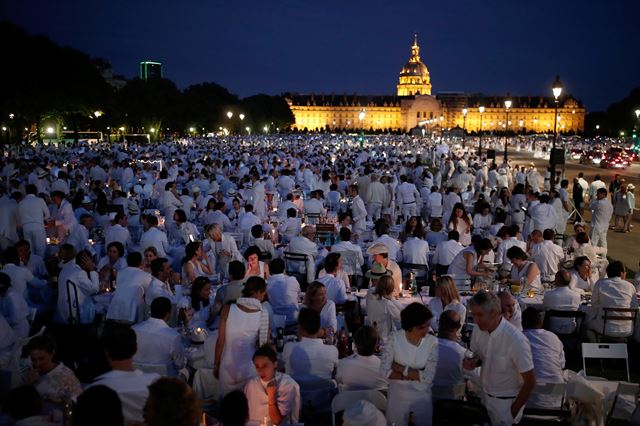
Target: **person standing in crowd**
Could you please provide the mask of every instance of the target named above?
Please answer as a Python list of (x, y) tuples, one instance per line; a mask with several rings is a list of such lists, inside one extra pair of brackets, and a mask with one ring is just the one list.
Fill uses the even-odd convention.
[(480, 380), (482, 385), (483, 402), (488, 412), (492, 425), (507, 426), (517, 423), (521, 420), (524, 408), (536, 383), (536, 379), (530, 344), (521, 332), (503, 318), (500, 300), (496, 294), (483, 291), (475, 294), (471, 300), (471, 309), (475, 324), (471, 339), (470, 350), (474, 353), (474, 357), (464, 359), (463, 366), (468, 371), (482, 365)]
[(607, 233), (612, 214), (613, 214), (613, 206), (607, 198), (607, 191), (605, 188), (601, 188), (596, 191), (595, 197), (591, 203), (590, 207), (592, 212), (591, 229), (591, 242), (596, 247), (600, 247), (607, 248)]

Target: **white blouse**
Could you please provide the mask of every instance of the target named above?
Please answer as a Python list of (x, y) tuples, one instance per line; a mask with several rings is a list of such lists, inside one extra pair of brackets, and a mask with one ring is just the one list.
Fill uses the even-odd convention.
[[(275, 378), (276, 384), (276, 388), (277, 407), (283, 418), (282, 424), (297, 423), (301, 404), (300, 390), (298, 385), (292, 377), (286, 374), (277, 372)], [(244, 386), (244, 392), (248, 401), (250, 421), (258, 422), (262, 422), (265, 418), (269, 419), (269, 412), (267, 390), (267, 383), (263, 382), (258, 375), (251, 380)]]
[(392, 333), (388, 341), (383, 350), (381, 368), (382, 373), (387, 377), (392, 373), (392, 363), (395, 362), (413, 369), (420, 370), (420, 381), (403, 381), (406, 386), (411, 386), (418, 390), (426, 392), (430, 392), (438, 361), (438, 342), (436, 337), (428, 334), (423, 338), (418, 346), (414, 345), (407, 340), (405, 330), (399, 330)]

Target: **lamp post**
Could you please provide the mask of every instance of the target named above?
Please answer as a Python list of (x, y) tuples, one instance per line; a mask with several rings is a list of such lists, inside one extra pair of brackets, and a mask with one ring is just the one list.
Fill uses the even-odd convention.
[(509, 110), (512, 105), (512, 100), (508, 97), (504, 102), (505, 107), (506, 111), (505, 137), (504, 146), (504, 163), (507, 163), (508, 155), (507, 135), (509, 128), (508, 124), (509, 122)]
[(483, 122), (483, 114), (485, 110), (485, 106), (481, 106), (477, 109), (479, 110), (480, 118), (480, 125), (479, 144), (478, 155), (479, 159), (481, 157), (482, 149), (482, 140), (483, 136), (482, 132)]
[(557, 74), (555, 82), (552, 85), (552, 90), (554, 98), (555, 107), (554, 122), (554, 138), (552, 144), (552, 149), (550, 159), (550, 187), (552, 190), (555, 186), (555, 175), (556, 173), (555, 168), (556, 164), (555, 153), (557, 137), (558, 135), (557, 130), (558, 112), (559, 98), (561, 95), (563, 87), (558, 74)]
[(468, 111), (467, 107), (462, 109), (463, 119), (463, 142), (462, 144), (464, 150), (466, 143), (466, 118)]

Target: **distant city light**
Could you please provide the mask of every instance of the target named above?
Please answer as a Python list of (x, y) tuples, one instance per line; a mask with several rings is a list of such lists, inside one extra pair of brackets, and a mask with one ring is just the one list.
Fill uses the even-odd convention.
[(2, 129), (2, 131), (6, 131), (7, 129), (7, 127), (3, 126)]
[(239, 113), (239, 116), (240, 120), (244, 120), (245, 116), (245, 115), (241, 113), (240, 115)]
[(150, 130), (153, 134), (156, 130), (156, 129), (152, 127)]
[(194, 132), (195, 131), (194, 127), (190, 127), (189, 130), (189, 132)]
[(94, 115), (97, 119), (98, 118), (103, 115), (103, 112), (98, 110), (97, 109), (94, 113)]
[(47, 127), (46, 129), (46, 133), (49, 134), (53, 134), (55, 131), (53, 127)]
[(121, 127), (118, 129), (122, 132), (124, 132), (125, 128), (126, 127)]
[(233, 115), (233, 112), (229, 111), (226, 113), (226, 114), (229, 119), (231, 119)]

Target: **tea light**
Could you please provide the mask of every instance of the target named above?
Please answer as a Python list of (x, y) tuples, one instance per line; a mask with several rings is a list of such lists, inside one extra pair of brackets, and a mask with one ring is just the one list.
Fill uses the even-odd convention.
[(46, 239), (46, 243), (49, 244), (51, 243), (51, 240), (48, 236)]
[(88, 241), (90, 245), (94, 245), (94, 240), (92, 239), (88, 239)]

